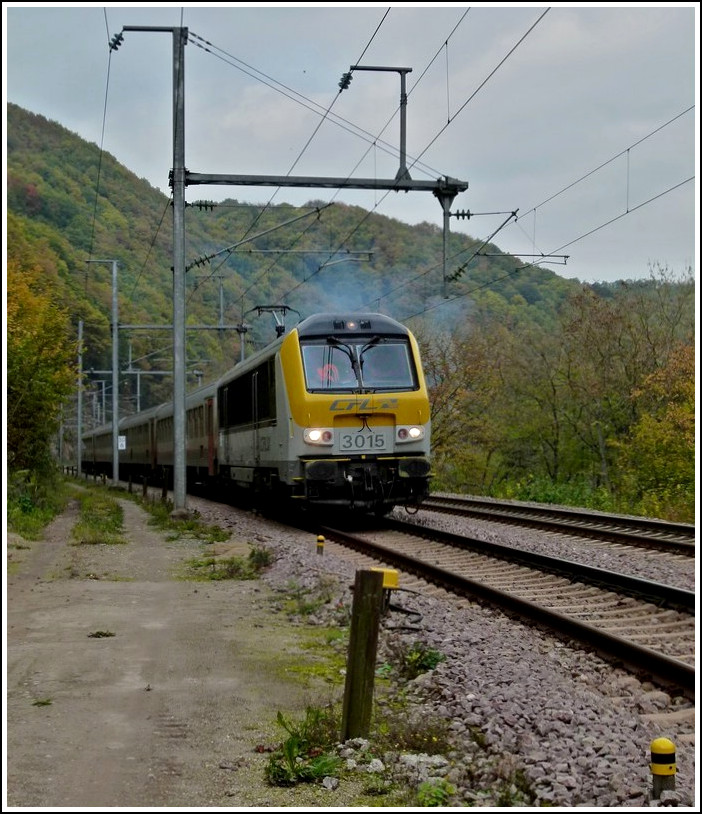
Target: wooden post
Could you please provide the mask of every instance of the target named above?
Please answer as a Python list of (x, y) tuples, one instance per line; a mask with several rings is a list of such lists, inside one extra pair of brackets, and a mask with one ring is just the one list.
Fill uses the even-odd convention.
[(371, 719), (378, 635), (383, 599), (383, 575), (379, 571), (361, 570), (356, 572), (351, 620), (341, 732), (341, 742), (357, 737), (368, 737)]

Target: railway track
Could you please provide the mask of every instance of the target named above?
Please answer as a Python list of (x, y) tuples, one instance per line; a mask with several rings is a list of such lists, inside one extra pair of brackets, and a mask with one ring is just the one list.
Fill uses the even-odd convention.
[(696, 556), (695, 527), (689, 524), (673, 523), (652, 519), (615, 515), (553, 507), (545, 507), (473, 497), (432, 495), (422, 503), (422, 509), (477, 518), (513, 525), (525, 526), (601, 540), (611, 545), (623, 545), (649, 548), (690, 557)]
[(475, 598), (548, 628), (557, 634), (593, 648), (604, 657), (649, 676), (660, 684), (677, 688), (690, 697), (694, 697), (695, 598), (692, 592), (551, 557), (512, 549), (505, 546), (391, 520), (384, 528), (351, 533), (326, 526), (322, 531), (328, 538), (362, 553), (375, 565), (381, 563), (440, 587), (454, 594)]

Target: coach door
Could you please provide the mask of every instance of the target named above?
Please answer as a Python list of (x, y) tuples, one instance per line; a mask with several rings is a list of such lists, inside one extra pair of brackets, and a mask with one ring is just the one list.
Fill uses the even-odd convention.
[(259, 406), (258, 391), (259, 371), (255, 370), (251, 377), (251, 389), (252, 421), (253, 425), (252, 440), (253, 448), (252, 450), (254, 465), (260, 464), (260, 425)]
[(213, 476), (216, 474), (215, 469), (215, 451), (213, 398), (207, 398), (205, 405), (205, 430), (207, 441), (207, 449), (208, 475)]
[(148, 437), (150, 460), (150, 468), (151, 472), (155, 472), (157, 465), (157, 449), (156, 426), (156, 419), (154, 418), (150, 419), (148, 423)]

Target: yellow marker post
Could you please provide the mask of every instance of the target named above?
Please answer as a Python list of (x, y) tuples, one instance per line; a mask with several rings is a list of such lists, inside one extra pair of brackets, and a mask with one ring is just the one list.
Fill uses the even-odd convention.
[(651, 760), (650, 767), (652, 775), (652, 799), (659, 800), (663, 791), (675, 789), (676, 757), (675, 743), (666, 738), (657, 738), (651, 742)]
[(382, 615), (388, 612), (390, 602), (391, 591), (399, 589), (399, 574), (395, 569), (391, 569), (379, 567), (373, 567), (369, 570), (373, 572), (380, 572), (383, 576), (383, 592)]
[(318, 555), (323, 555), (324, 552), (325, 538), (323, 535), (318, 535), (316, 543), (316, 550)]

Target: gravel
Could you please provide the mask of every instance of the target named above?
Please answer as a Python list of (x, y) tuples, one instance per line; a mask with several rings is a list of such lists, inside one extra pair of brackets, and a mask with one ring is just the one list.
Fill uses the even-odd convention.
[[(682, 720), (695, 703), (639, 679), (590, 652), (573, 647), (534, 627), (470, 600), (453, 598), (428, 586), (419, 592), (404, 591), (401, 579), (399, 591), (393, 592), (392, 604), (406, 611), (390, 610), (383, 621), (377, 663), (383, 664), (397, 648), (419, 642), (445, 656), (436, 667), (403, 685), (412, 715), (419, 721), (441, 720), (449, 728), (451, 747), (444, 756), (385, 755), (382, 763), (385, 774), (414, 784), (443, 777), (455, 790), (447, 806), (651, 807), (666, 806), (697, 807), (694, 722)], [(190, 505), (208, 522), (230, 527), (275, 551), (275, 561), (262, 577), (273, 589), (284, 590), (292, 584), (312, 589), (331, 574), (337, 578), (338, 594), (308, 623), (333, 624), (340, 605), (349, 604), (356, 567), (352, 559), (326, 551), (321, 559), (309, 534), (288, 529), (250, 514), (192, 498)], [(557, 535), (512, 527), (498, 534), (490, 523), (432, 514), (432, 525), (558, 556), (568, 544), (576, 561), (614, 570), (625, 567), (628, 573), (694, 590), (694, 562), (608, 549), (596, 544), (573, 545)], [(677, 768), (673, 789), (654, 795), (649, 763), (651, 742), (660, 737), (669, 738), (676, 746)], [(430, 513), (420, 511), (414, 520), (424, 524)], [(347, 760), (352, 760), (354, 744), (346, 744)]]

